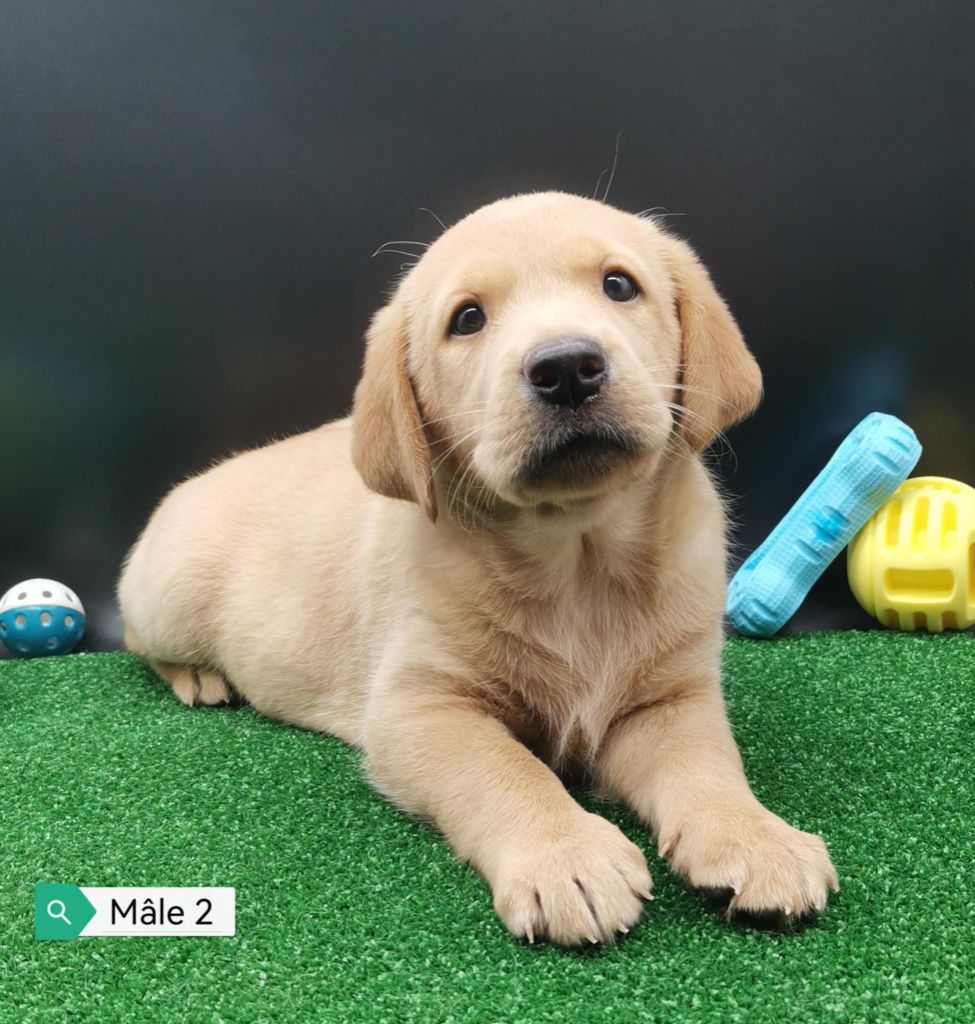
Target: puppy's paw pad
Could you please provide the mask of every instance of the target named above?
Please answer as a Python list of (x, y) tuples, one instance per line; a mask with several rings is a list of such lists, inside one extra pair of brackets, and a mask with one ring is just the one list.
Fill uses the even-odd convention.
[(170, 684), (174, 693), (181, 702), (189, 707), (198, 706), (218, 706), (231, 703), (233, 699), (232, 691), (225, 679), (217, 672), (206, 669), (199, 669), (187, 666), (157, 665), (156, 669)]
[(643, 899), (650, 896), (651, 881), (642, 852), (613, 825), (596, 815), (585, 814), (556, 837), (524, 839), (506, 854), (493, 883), (495, 909), (512, 934), (533, 942), (545, 939), (568, 947), (613, 942), (633, 926), (642, 914)]
[(217, 706), (230, 703), (232, 699), (232, 691), (223, 676), (213, 670), (198, 669), (196, 672), (198, 684), (198, 704), (209, 706)]
[(771, 813), (762, 809), (753, 813), (705, 817), (696, 822), (683, 822), (680, 834), (669, 850), (671, 866), (695, 888), (726, 911), (760, 927), (780, 929), (825, 908), (829, 888), (838, 892), (838, 880), (825, 844), (820, 837), (799, 831)]

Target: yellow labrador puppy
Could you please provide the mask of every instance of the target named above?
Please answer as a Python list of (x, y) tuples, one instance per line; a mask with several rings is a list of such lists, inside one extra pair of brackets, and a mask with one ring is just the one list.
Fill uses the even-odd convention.
[(362, 748), (374, 784), (404, 809), (428, 817), (489, 882), (497, 912), (513, 934), (570, 945), (611, 940), (636, 922), (652, 887), (644, 856), (614, 825), (578, 806), (559, 780), (559, 769), (583, 770), (602, 793), (628, 804), (653, 831), (662, 857), (693, 886), (727, 891), (731, 909), (799, 916), (822, 908), (837, 878), (822, 840), (795, 829), (762, 806), (751, 792), (726, 717), (720, 684), (726, 546), (721, 502), (698, 453), (725, 427), (751, 411), (760, 398), (761, 376), (728, 310), (688, 245), (646, 220), (586, 199), (552, 193), (517, 196), (483, 208), (443, 233), (373, 320), (351, 417), (228, 460), (180, 484), (163, 500), (131, 552), (117, 588), (129, 648), (144, 655), (186, 704), (220, 704), (235, 690), (269, 717), (332, 734)]

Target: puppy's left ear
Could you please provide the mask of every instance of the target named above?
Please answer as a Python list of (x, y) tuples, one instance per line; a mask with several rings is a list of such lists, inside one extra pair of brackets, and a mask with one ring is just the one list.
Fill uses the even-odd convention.
[(406, 319), (402, 301), (395, 298), (374, 316), (367, 334), (363, 372), (355, 392), (352, 414), (352, 456), (354, 465), (369, 488), (384, 496), (418, 502), (431, 521), (436, 522), (438, 511), (429, 447), (419, 404), (408, 366), (408, 339)]
[(685, 411), (681, 425), (682, 435), (695, 451), (702, 451), (726, 428), (754, 411), (762, 397), (762, 376), (757, 363), (745, 344), (739, 328), (704, 267), (690, 246), (680, 239), (666, 233), (663, 237), (664, 250), (676, 287), (676, 308), (681, 328), (682, 341), (680, 402)]

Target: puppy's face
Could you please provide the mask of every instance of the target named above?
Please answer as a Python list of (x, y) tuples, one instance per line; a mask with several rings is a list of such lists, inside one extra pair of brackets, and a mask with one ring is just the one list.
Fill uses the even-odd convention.
[[(631, 477), (652, 472), (673, 435), (678, 415), (686, 432), (698, 416), (699, 439), (706, 443), (716, 428), (682, 399), (690, 388), (687, 317), (707, 320), (711, 334), (733, 336), (721, 342), (745, 367), (746, 406), (757, 398), (758, 375), (733, 322), (688, 248), (650, 222), (587, 199), (552, 193), (514, 197), (480, 209), (443, 234), (401, 284), (391, 304), (375, 320), (355, 408), (355, 459), (368, 484), (383, 493), (435, 502), (434, 475), (485, 492), (513, 506), (568, 505), (596, 497)], [(715, 393), (710, 397), (729, 408), (725, 423), (740, 415), (741, 399)], [(731, 374), (744, 372), (726, 352), (711, 353)], [(406, 402), (406, 419), (393, 424), (394, 405)]]
[(612, 486), (617, 474), (632, 473), (661, 454), (673, 423), (671, 408), (679, 361), (679, 329), (673, 312), (674, 289), (651, 225), (606, 206), (571, 196), (522, 196), (481, 209), (444, 234), (429, 250), (403, 287), (410, 323), (410, 360), (417, 393), (438, 457), (464, 470), (504, 500), (517, 506), (590, 496)]

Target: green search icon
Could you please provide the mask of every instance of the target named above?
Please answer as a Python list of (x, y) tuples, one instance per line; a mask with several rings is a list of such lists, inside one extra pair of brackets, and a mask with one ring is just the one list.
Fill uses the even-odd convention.
[(35, 938), (39, 940), (71, 940), (77, 938), (95, 915), (95, 908), (78, 886), (67, 884), (51, 884), (37, 883), (35, 887)]

